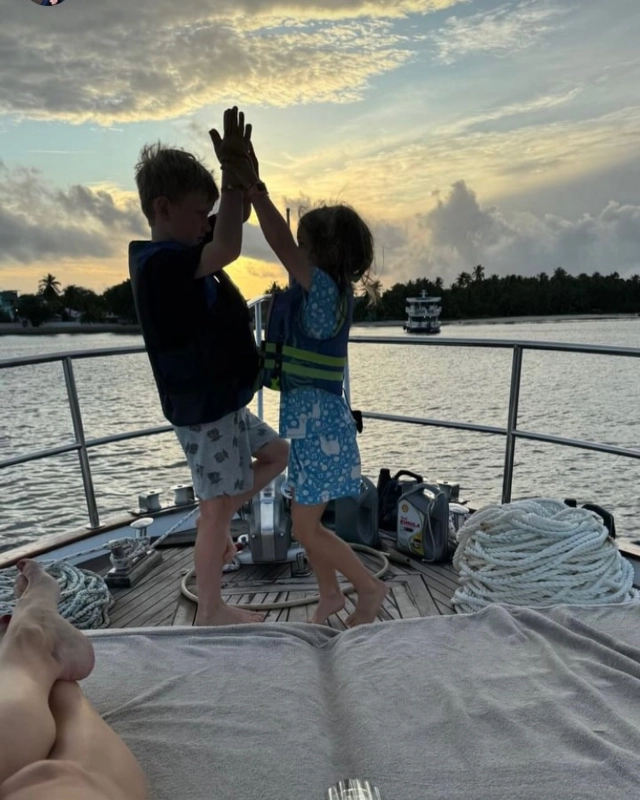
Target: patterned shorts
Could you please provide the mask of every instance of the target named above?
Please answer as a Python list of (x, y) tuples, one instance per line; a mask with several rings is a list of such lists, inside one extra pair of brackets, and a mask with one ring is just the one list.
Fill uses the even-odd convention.
[(191, 473), (195, 495), (202, 500), (212, 499), (222, 496), (240, 494), (253, 486), (252, 458), (261, 448), (278, 438), (278, 433), (244, 407), (212, 423), (173, 428), (184, 451)]

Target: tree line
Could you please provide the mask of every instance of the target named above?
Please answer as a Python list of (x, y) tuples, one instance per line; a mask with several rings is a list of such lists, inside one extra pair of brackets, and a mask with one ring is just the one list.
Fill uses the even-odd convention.
[(485, 276), (485, 268), (480, 264), (470, 272), (462, 272), (447, 289), (441, 278), (430, 279), (422, 278), (404, 283), (397, 283), (383, 292), (378, 281), (376, 301), (370, 303), (364, 295), (357, 298), (354, 314), (356, 321), (397, 320), (406, 319), (405, 304), (406, 298), (419, 296), (423, 290), (430, 296), (440, 297), (442, 302), (442, 320), (453, 320), (498, 317), (624, 313), (640, 313), (640, 275), (636, 274), (624, 280), (616, 271), (606, 276), (597, 272), (592, 275), (582, 274), (574, 277), (559, 267), (550, 275), (543, 272), (535, 276), (509, 275), (502, 277), (495, 275)]
[[(450, 286), (445, 288), (442, 278), (421, 278), (403, 283), (397, 283), (385, 290), (378, 279), (372, 281), (368, 293), (361, 293), (355, 300), (354, 321), (405, 320), (406, 297), (420, 296), (422, 291), (442, 299), (442, 320), (499, 317), (623, 313), (640, 313), (640, 274), (624, 279), (617, 273), (572, 276), (559, 266), (551, 275), (541, 273), (532, 277), (514, 275), (486, 277), (484, 266), (478, 265), (470, 272), (462, 272)], [(109, 321), (136, 323), (136, 315), (130, 280), (111, 287), (101, 294), (80, 286), (70, 285), (63, 288), (55, 276), (48, 274), (41, 279), (37, 293), (20, 295), (17, 302), (17, 315), (35, 326), (54, 318), (65, 320), (76, 318), (85, 323)], [(275, 282), (267, 289), (267, 293), (282, 291), (285, 287)]]
[[(130, 279), (105, 290), (101, 295), (87, 288), (71, 284), (63, 288), (61, 284), (54, 275), (48, 274), (40, 280), (37, 294), (23, 294), (18, 297), (15, 313), (19, 319), (28, 321), (35, 327), (45, 322), (57, 319), (64, 321), (78, 321), (82, 323), (96, 323), (108, 321), (115, 321), (125, 323), (137, 323), (136, 315)], [(10, 322), (11, 317), (0, 309), (0, 322)]]
[[(372, 280), (368, 293), (361, 293), (355, 300), (354, 317), (355, 322), (406, 320), (405, 310), (407, 297), (419, 297), (424, 290), (428, 296), (441, 297), (442, 319), (451, 320), (499, 317), (624, 313), (640, 313), (640, 275), (636, 274), (625, 280), (616, 271), (606, 276), (597, 272), (592, 275), (582, 274), (574, 277), (559, 267), (550, 275), (544, 272), (532, 277), (514, 275), (486, 277), (484, 266), (478, 265), (470, 272), (462, 272), (447, 289), (442, 278), (420, 278), (403, 283), (397, 283), (384, 291), (379, 279)], [(281, 291), (286, 288), (274, 282), (267, 292)]]

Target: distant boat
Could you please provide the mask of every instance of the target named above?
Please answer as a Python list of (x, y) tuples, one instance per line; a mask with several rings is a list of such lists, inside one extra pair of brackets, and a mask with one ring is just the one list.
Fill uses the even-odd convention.
[(428, 296), (425, 290), (422, 290), (420, 297), (411, 297), (407, 298), (405, 311), (408, 316), (404, 328), (406, 332), (433, 334), (440, 332), (440, 322), (439, 318), (442, 309), (441, 304), (441, 298)]

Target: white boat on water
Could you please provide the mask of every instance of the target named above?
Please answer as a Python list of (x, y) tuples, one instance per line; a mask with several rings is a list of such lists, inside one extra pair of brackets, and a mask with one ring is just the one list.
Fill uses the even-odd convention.
[(426, 291), (423, 289), (419, 297), (411, 297), (407, 298), (405, 312), (407, 315), (407, 320), (404, 326), (404, 330), (411, 333), (430, 334), (440, 333), (440, 315), (442, 310), (440, 297), (436, 297), (428, 296)]
[[(558, 558), (559, 601), (543, 609), (524, 603), (489, 605), (477, 613), (457, 613), (454, 598), (462, 579), (448, 557), (433, 561), (400, 550), (393, 531), (378, 529), (376, 487), (364, 480), (360, 499), (332, 505), (326, 521), (355, 546), (367, 567), (385, 578), (390, 591), (375, 624), (348, 631), (347, 618), (354, 606), (349, 593), (346, 608), (321, 626), (307, 624), (314, 609), (315, 585), (301, 550), (287, 533), (286, 504), (273, 485), (234, 522), (234, 536), (240, 545), (237, 568), (223, 575), (225, 602), (264, 610), (266, 624), (220, 629), (194, 628), (192, 559), (197, 508), (189, 485), (141, 491), (137, 506), (105, 521), (99, 517), (88, 454), (98, 448), (167, 431), (170, 426), (118, 432), (95, 440), (86, 438), (73, 367), (78, 359), (121, 356), (144, 349), (128, 347), (0, 360), (0, 371), (56, 361), (62, 368), (75, 435), (72, 441), (52, 449), (12, 456), (0, 461), (0, 474), (21, 463), (77, 452), (87, 506), (88, 526), (0, 553), (0, 577), (7, 583), (17, 560), (29, 556), (50, 564), (64, 586), (62, 610), (93, 638), (98, 667), (83, 685), (89, 699), (135, 752), (148, 776), (154, 798), (235, 800), (239, 798), (322, 799), (329, 786), (346, 777), (371, 780), (384, 800), (473, 797), (477, 800), (517, 800), (636, 797), (640, 786), (640, 608), (637, 603), (574, 605), (569, 585), (577, 576), (561, 573), (565, 553)], [(523, 353), (529, 350), (595, 355), (632, 361), (640, 357), (640, 349), (500, 340), (428, 339), (353, 336), (352, 346), (429, 346), (506, 349), (512, 352), (511, 389), (504, 427), (363, 410), (364, 418), (414, 426), (417, 435), (434, 426), (499, 436), (505, 440), (502, 503), (510, 504), (517, 441), (547, 442), (574, 449), (577, 458), (589, 451), (638, 460), (640, 450), (520, 429), (518, 415)], [(608, 553), (632, 568), (634, 586), (640, 586), (640, 541), (608, 537)], [(429, 482), (455, 504), (455, 475)], [(436, 515), (419, 518), (433, 543), (438, 533)], [(260, 332), (263, 298), (252, 303)], [(399, 508), (408, 526), (416, 515)], [(602, 586), (615, 578), (602, 574)]]

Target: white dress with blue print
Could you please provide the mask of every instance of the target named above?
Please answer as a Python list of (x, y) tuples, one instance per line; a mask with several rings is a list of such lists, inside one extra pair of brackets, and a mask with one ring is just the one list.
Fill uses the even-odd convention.
[[(360, 494), (361, 466), (354, 420), (344, 398), (316, 387), (304, 387), (281, 393), (280, 435), (291, 440), (288, 470), (288, 487), (293, 490), (296, 501), (306, 505), (321, 504), (337, 498)], [(319, 268), (314, 268), (310, 287), (303, 304), (301, 322), (304, 332), (312, 338), (327, 339), (334, 336), (341, 319), (341, 304), (338, 286), (328, 274)]]

